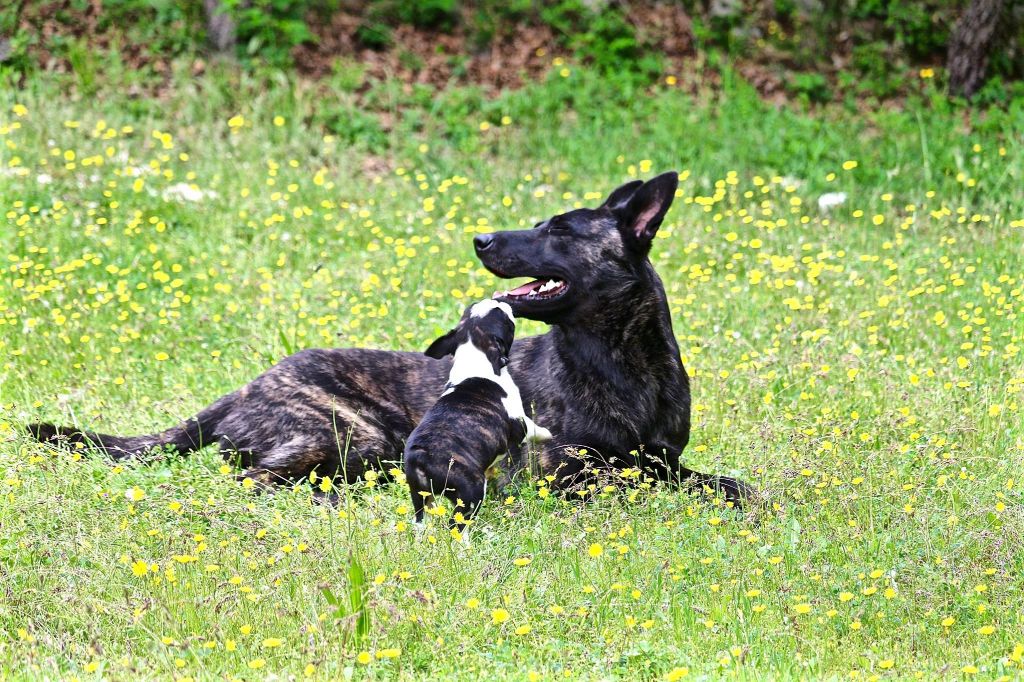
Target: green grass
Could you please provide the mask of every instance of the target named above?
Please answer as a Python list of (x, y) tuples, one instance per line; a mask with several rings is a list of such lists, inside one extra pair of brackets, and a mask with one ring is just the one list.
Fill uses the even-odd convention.
[[(395, 113), (390, 131), (340, 116), (324, 138), (324, 111), (352, 106), (343, 95), (289, 82), (262, 83), (224, 74), (182, 81), (159, 100), (134, 100), (110, 91), (79, 99), (45, 78), (0, 94), (0, 255), (0, 678), (236, 677), (646, 679), (699, 679), (1019, 677), (1023, 671), (1024, 432), (1021, 411), (1024, 280), (1024, 111), (965, 112), (936, 99), (909, 102), (906, 111), (803, 113), (767, 108), (740, 82), (697, 101), (670, 87), (647, 92), (572, 68), (567, 75), (488, 102), (463, 89), (425, 98), (387, 83), (374, 85), (367, 106)], [(311, 483), (262, 497), (236, 483), (215, 452), (124, 466), (43, 448), (20, 435), (19, 424), (41, 418), (119, 433), (151, 431), (185, 417), (297, 349), (335, 344), (419, 350), (496, 284), (472, 257), (471, 233), (524, 225), (572, 206), (596, 204), (616, 183), (670, 169), (682, 171), (680, 194), (653, 248), (693, 386), (694, 429), (686, 460), (695, 468), (742, 476), (765, 491), (766, 509), (748, 516), (669, 488), (637, 483), (596, 491), (587, 504), (550, 495), (541, 480), (487, 501), (469, 548), (453, 543), (438, 519), (422, 538), (413, 534), (404, 485), (366, 482), (344, 489), (341, 510), (311, 504)], [(196, 203), (163, 198), (168, 187), (187, 182), (211, 194)], [(816, 199), (827, 190), (847, 192), (847, 203), (824, 215)]]

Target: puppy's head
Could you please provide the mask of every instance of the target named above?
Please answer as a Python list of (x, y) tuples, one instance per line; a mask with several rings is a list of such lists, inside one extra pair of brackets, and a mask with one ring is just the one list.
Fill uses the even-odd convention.
[(437, 359), (454, 354), (459, 347), (468, 344), (483, 354), (490, 364), (494, 374), (498, 375), (508, 363), (508, 357), (515, 334), (515, 319), (510, 306), (506, 303), (492, 300), (484, 300), (473, 305), (465, 310), (457, 326), (433, 342), (424, 352), (428, 356)]

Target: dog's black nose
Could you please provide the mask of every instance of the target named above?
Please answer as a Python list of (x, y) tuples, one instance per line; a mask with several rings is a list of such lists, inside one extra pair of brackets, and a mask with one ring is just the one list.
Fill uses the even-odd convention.
[(474, 244), (477, 252), (482, 252), (487, 250), (493, 245), (494, 237), (492, 234), (481, 234), (474, 237)]

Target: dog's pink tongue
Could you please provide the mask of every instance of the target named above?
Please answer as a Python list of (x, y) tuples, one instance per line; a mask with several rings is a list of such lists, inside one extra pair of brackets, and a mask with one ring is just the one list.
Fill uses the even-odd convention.
[(508, 294), (512, 296), (521, 296), (526, 295), (536, 288), (542, 285), (541, 280), (534, 280), (509, 291)]

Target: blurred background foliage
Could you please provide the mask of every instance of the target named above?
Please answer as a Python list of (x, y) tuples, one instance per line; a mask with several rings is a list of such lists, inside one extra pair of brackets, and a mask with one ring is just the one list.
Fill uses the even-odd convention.
[[(335, 78), (358, 91), (368, 78), (396, 76), (408, 83), (440, 87), (454, 83), (478, 84), (485, 92), (518, 86), (543, 74), (559, 56), (629, 83), (640, 84), (667, 77), (686, 83), (714, 86), (721, 76), (719, 66), (726, 62), (767, 98), (820, 103), (848, 98), (890, 100), (905, 96), (921, 78), (942, 80), (954, 28), (971, 4), (970, 0), (692, 0), (617, 2), (606, 0), (176, 0), (12, 0), (0, 10), (0, 76), (12, 84), (39, 70), (68, 74), (86, 95), (111, 77), (131, 88), (152, 89), (168, 79), (177, 62), (187, 61), (198, 76), (213, 56), (227, 55), (247, 71), (291, 70), (317, 78)], [(1007, 0), (973, 0), (999, 12), (983, 84), (970, 92), (980, 104), (1005, 103), (1022, 94), (1024, 3)]]

